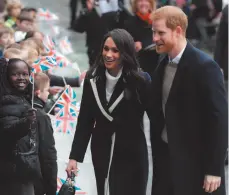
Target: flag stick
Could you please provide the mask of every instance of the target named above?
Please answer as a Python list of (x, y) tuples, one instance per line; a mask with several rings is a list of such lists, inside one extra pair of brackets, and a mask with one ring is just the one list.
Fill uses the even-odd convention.
[(56, 101), (47, 114), (50, 114), (51, 110), (54, 108), (61, 97), (61, 96), (64, 92), (66, 89), (65, 87), (65, 89)]

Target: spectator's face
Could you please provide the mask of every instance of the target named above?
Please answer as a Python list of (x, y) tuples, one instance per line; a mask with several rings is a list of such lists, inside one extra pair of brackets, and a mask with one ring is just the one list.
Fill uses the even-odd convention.
[(19, 91), (24, 91), (27, 87), (29, 83), (29, 69), (26, 63), (22, 61), (19, 61), (14, 64), (10, 66), (8, 73), (9, 83), (10, 81), (11, 86)]
[(176, 42), (176, 32), (166, 26), (166, 24), (165, 19), (161, 19), (153, 21), (152, 27), (153, 33), (153, 42), (157, 43), (156, 44), (156, 49), (157, 53), (161, 54), (162, 53), (170, 53), (173, 48)]
[(115, 71), (120, 69), (120, 53), (113, 40), (111, 37), (108, 37), (104, 44), (103, 49), (102, 55), (103, 55), (104, 64), (106, 68), (107, 69), (113, 71), (113, 70)]
[(11, 44), (15, 43), (15, 41), (13, 35), (9, 33), (4, 33), (0, 38), (0, 45), (4, 47), (5, 47)]
[(43, 90), (38, 90), (37, 93), (38, 97), (45, 102), (47, 102), (49, 94), (49, 91), (50, 85), (51, 84), (47, 83)]
[(12, 17), (17, 17), (15, 18), (19, 17), (19, 16), (21, 12), (21, 8), (13, 8), (10, 13)]
[(150, 4), (148, 0), (137, 0), (137, 5), (136, 3), (137, 9), (137, 11), (141, 13), (141, 14), (145, 14), (149, 13), (152, 9)]
[(34, 27), (33, 24), (33, 22), (26, 20), (22, 20), (24, 21), (19, 22), (18, 26), (21, 31), (25, 32), (32, 31)]

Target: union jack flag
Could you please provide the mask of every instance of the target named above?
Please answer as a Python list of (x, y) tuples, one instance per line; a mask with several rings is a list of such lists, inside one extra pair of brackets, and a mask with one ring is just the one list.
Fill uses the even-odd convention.
[(38, 10), (38, 14), (37, 14), (40, 20), (58, 20), (58, 16), (52, 13), (47, 9), (45, 8), (39, 8)]
[(56, 65), (57, 67), (56, 59), (54, 57), (48, 56), (42, 56), (38, 58), (32, 65), (32, 73), (36, 73), (44, 71), (46, 71), (55, 67)]
[(40, 66), (43, 71), (45, 71), (56, 67), (57, 65), (56, 61), (55, 56), (42, 56), (40, 59)]
[(69, 39), (66, 35), (64, 38), (60, 40), (59, 44), (59, 48), (64, 55), (70, 54), (73, 53), (73, 50)]
[(43, 42), (44, 46), (45, 46), (46, 52), (51, 52), (49, 51), (55, 50), (55, 42), (53, 38), (48, 35), (45, 35)]
[[(65, 180), (58, 177), (57, 180), (57, 193), (55, 194), (58, 194), (59, 190), (60, 192), (61, 187), (65, 182)], [(85, 195), (88, 194), (79, 188), (80, 187), (75, 186), (75, 195)]]
[(58, 66), (61, 67), (72, 67), (72, 65), (68, 59), (64, 56), (60, 54), (57, 54), (56, 57), (56, 61)]
[(56, 115), (55, 114), (56, 120), (56, 130), (57, 132), (61, 132), (69, 134), (73, 134), (74, 133), (78, 115), (79, 111), (79, 106), (76, 100), (76, 92), (69, 86), (67, 86), (67, 87), (61, 95), (57, 101), (56, 106), (60, 109)]

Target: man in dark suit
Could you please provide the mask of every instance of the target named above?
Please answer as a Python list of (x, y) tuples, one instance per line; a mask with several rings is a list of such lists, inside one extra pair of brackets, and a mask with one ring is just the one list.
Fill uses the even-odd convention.
[(152, 78), (152, 94), (151, 137), (154, 170), (152, 191), (152, 195), (205, 195), (209, 193), (213, 195), (225, 195), (224, 164), (227, 148), (227, 136), (228, 127), (227, 102), (222, 73), (217, 63), (211, 59), (208, 55), (194, 47), (186, 40), (186, 31), (188, 24), (187, 17), (182, 10), (177, 7), (171, 6), (165, 6), (155, 11), (152, 16), (153, 24), (153, 40), (156, 44), (156, 50), (159, 54), (163, 54)]
[(225, 7), (222, 12), (222, 16), (217, 34), (216, 45), (214, 56), (215, 61), (217, 62), (223, 71), (224, 75), (225, 85), (227, 90), (228, 78), (228, 5)]

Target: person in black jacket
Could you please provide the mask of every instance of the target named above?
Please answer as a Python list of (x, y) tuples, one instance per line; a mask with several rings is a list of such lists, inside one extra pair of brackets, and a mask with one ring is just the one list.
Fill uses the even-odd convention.
[(39, 134), (39, 157), (41, 169), (42, 179), (36, 183), (35, 188), (35, 195), (56, 195), (57, 185), (57, 152), (55, 148), (55, 142), (53, 134), (53, 130), (49, 116), (45, 113), (44, 109), (45, 103), (48, 100), (50, 82), (49, 78), (46, 74), (42, 73), (36, 73), (34, 77), (35, 83), (34, 81), (35, 89), (34, 94), (35, 98), (34, 99), (34, 106), (37, 110), (37, 126)]
[(141, 68), (152, 76), (157, 64), (158, 58), (159, 55), (156, 52), (154, 46), (153, 48), (152, 34), (153, 36), (152, 29), (152, 21), (150, 18), (151, 13), (155, 10), (156, 4), (155, 0), (134, 0), (132, 4), (132, 8), (133, 12), (135, 15), (131, 17), (128, 18), (125, 22), (124, 28), (133, 36), (135, 43), (136, 51), (138, 52), (138, 56)]
[(222, 16), (218, 30), (217, 35), (215, 52), (214, 55), (214, 59), (219, 65), (223, 71), (224, 75), (225, 84), (227, 91), (228, 89), (228, 5), (223, 9), (222, 14)]
[[(30, 71), (29, 66), (26, 62), (20, 59), (13, 59), (7, 60), (3, 58), (0, 61), (0, 74), (1, 72), (0, 81), (0, 152), (1, 156), (0, 167), (0, 184), (1, 194), (8, 195), (34, 195), (34, 180), (39, 179), (41, 175), (37, 151), (37, 133), (35, 125), (36, 123), (36, 116), (34, 110), (31, 109), (30, 99), (32, 90), (30, 90), (31, 86), (29, 80)], [(30, 160), (21, 161), (26, 157), (22, 155), (25, 153), (29, 153)], [(32, 166), (26, 166), (31, 164)]]
[(87, 1), (87, 9), (82, 10), (81, 13), (80, 17), (78, 18), (77, 22), (74, 27), (74, 30), (81, 33), (86, 32), (86, 40), (87, 52), (89, 60), (89, 65), (92, 67), (98, 54), (98, 52), (100, 48), (101, 41), (103, 37), (103, 28), (102, 21), (96, 10), (93, 6), (93, 4), (91, 1)]
[(117, 12), (112, 11), (110, 12), (104, 13), (100, 16), (95, 7), (95, 5), (94, 0), (87, 0), (86, 3), (86, 8), (82, 10), (80, 15), (77, 21), (74, 25), (74, 30), (77, 32), (81, 33), (85, 32), (86, 34), (86, 40), (87, 52), (89, 60), (89, 65), (91, 68), (94, 64), (97, 56), (99, 54), (101, 43), (105, 34), (110, 31), (117, 27), (118, 21), (116, 20), (117, 18)]
[(85, 80), (81, 105), (78, 121), (67, 168), (68, 175), (71, 175), (71, 171), (77, 171), (77, 162), (82, 162), (85, 154), (90, 137), (92, 136), (91, 146), (92, 158), (96, 178), (98, 195), (103, 195), (108, 193), (108, 186), (110, 190), (109, 194), (116, 195), (142, 195), (146, 194), (146, 190), (148, 175), (148, 157), (146, 141), (143, 129), (143, 115), (145, 110), (149, 116), (149, 105), (151, 100), (148, 94), (150, 83), (150, 78), (149, 73), (141, 72), (138, 63), (133, 39), (129, 33), (123, 29), (115, 29), (107, 34), (104, 38), (99, 56), (96, 61), (96, 65), (88, 72)]

